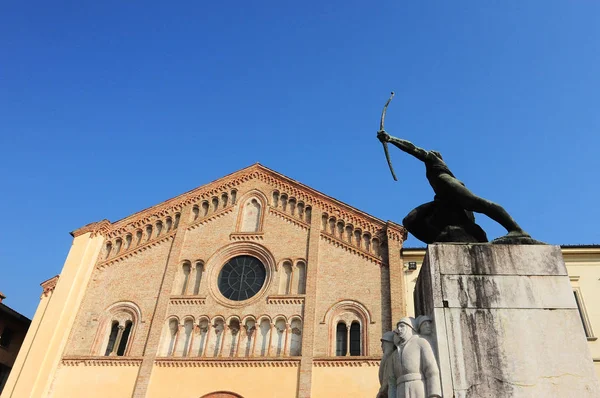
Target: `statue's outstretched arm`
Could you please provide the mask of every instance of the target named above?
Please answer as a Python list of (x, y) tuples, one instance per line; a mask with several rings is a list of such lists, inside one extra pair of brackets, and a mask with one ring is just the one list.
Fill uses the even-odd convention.
[(414, 145), (414, 144), (409, 141), (390, 136), (388, 135), (389, 139), (387, 141), (400, 149), (405, 152), (413, 156), (422, 161), (424, 161), (427, 154), (427, 151)]

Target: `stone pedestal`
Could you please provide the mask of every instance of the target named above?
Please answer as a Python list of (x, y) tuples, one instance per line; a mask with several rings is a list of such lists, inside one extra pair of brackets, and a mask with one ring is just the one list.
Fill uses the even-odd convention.
[(600, 397), (600, 385), (594, 371), (592, 360), (570, 282), (559, 247), (543, 245), (438, 244), (429, 246), (415, 289), (415, 315), (430, 315), (434, 319), (435, 333), (433, 340), (440, 369), (443, 397)]

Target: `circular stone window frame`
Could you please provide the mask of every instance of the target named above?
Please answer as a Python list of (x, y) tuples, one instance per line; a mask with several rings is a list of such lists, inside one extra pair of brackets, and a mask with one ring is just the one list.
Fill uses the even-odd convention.
[[(218, 303), (230, 308), (235, 308), (244, 307), (254, 303), (264, 298), (265, 294), (270, 288), (276, 274), (277, 269), (275, 260), (271, 253), (264, 247), (258, 244), (250, 242), (240, 242), (231, 244), (222, 248), (215, 253), (206, 263), (209, 293)], [(238, 301), (227, 299), (220, 291), (218, 287), (218, 277), (222, 269), (228, 261), (235, 257), (243, 255), (250, 256), (257, 258), (264, 266), (266, 275), (263, 285), (255, 295), (245, 300)]]

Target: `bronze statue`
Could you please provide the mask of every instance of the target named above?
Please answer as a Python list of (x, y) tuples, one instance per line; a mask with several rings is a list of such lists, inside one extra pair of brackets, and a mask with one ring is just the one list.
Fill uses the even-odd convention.
[(383, 144), (390, 169), (395, 179), (386, 143), (390, 143), (405, 152), (424, 162), (426, 169), (426, 176), (435, 193), (434, 200), (419, 206), (410, 212), (403, 220), (403, 224), (412, 235), (426, 243), (445, 242), (487, 242), (487, 236), (481, 227), (475, 223), (473, 212), (481, 213), (486, 215), (506, 228), (508, 234), (496, 240), (492, 243), (519, 244), (533, 244), (542, 243), (532, 239), (500, 205), (475, 195), (460, 181), (452, 173), (439, 152), (425, 150), (416, 146), (409, 141), (390, 136), (384, 129), (384, 120), (387, 107), (394, 95), (393, 91), (383, 109), (380, 126), (377, 137)]

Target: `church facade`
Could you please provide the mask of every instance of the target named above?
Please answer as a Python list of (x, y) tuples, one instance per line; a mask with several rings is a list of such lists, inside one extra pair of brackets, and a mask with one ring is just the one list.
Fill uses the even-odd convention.
[[(378, 367), (381, 356), (380, 337), (404, 316), (412, 315), (412, 291), (425, 250), (401, 248), (408, 232), (400, 225), (376, 218), (265, 167), (259, 163), (113, 223), (103, 219), (72, 232), (74, 240), (61, 274), (43, 283), (42, 299), (1, 397), (284, 397), (375, 396), (379, 387)], [(600, 302), (597, 283), (600, 278), (600, 247), (581, 247), (562, 248), (582, 317), (582, 325), (600, 369), (600, 346), (596, 346), (594, 330), (600, 330), (600, 306), (586, 307), (585, 303)]]

